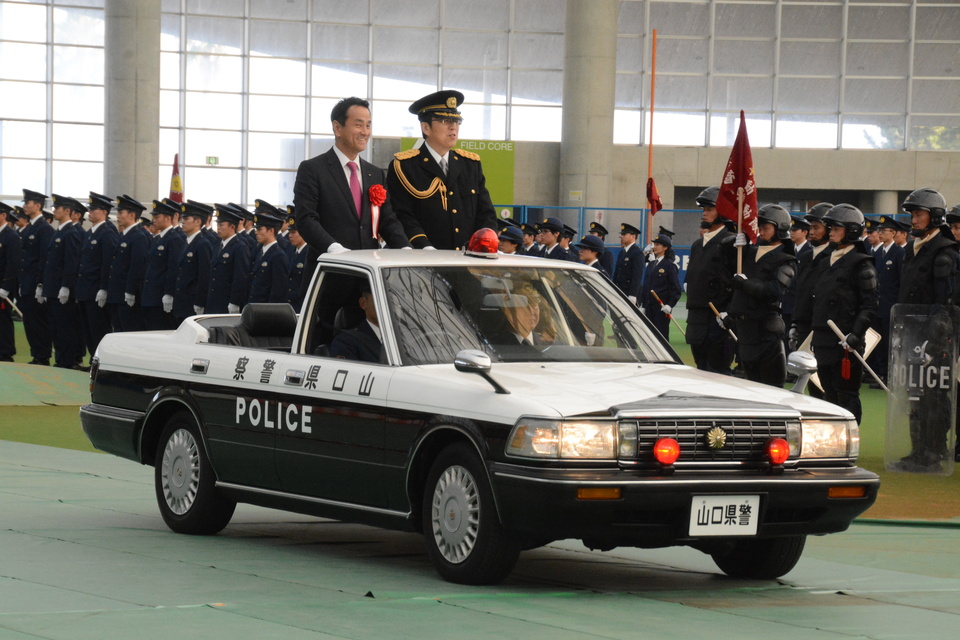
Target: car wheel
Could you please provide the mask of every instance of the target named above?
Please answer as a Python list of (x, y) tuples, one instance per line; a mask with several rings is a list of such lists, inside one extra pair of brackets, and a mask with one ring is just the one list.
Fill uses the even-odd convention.
[(520, 552), (520, 542), (505, 531), (499, 521), (484, 467), (476, 452), (466, 443), (456, 443), (444, 449), (433, 464), (429, 473), (423, 499), (423, 528), (429, 556), (439, 574), (450, 582), (478, 585), (499, 583), (512, 571)]
[(155, 461), (155, 490), (160, 512), (167, 526), (175, 532), (198, 535), (209, 535), (217, 533), (228, 524), (235, 510), (236, 502), (222, 496), (216, 489), (213, 470), (208, 460), (197, 428), (189, 414), (178, 413), (169, 420), (162, 433)]
[(754, 579), (775, 579), (787, 573), (794, 568), (801, 556), (805, 545), (806, 535), (778, 538), (743, 540), (733, 543), (732, 547), (711, 554), (714, 561), (723, 572), (732, 577)]

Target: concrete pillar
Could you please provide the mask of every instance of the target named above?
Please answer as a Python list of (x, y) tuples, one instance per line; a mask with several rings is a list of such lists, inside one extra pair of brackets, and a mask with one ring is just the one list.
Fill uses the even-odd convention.
[(161, 0), (105, 0), (105, 194), (114, 197), (120, 194), (128, 194), (145, 203), (158, 197), (159, 116)]
[(873, 202), (873, 213), (889, 215), (894, 215), (902, 213), (900, 206), (901, 203), (897, 191), (875, 191)]
[(618, 4), (616, 0), (569, 0), (566, 5), (565, 52), (559, 203), (565, 206), (607, 207), (610, 199), (615, 91)]

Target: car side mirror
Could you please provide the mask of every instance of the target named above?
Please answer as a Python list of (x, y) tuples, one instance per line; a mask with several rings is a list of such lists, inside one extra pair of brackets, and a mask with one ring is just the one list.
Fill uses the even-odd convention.
[(492, 377), (490, 373), (492, 365), (489, 355), (482, 351), (469, 349), (458, 352), (454, 360), (454, 364), (457, 371), (468, 373), (474, 373), (480, 375), (490, 383), (498, 394), (509, 394), (510, 392), (501, 385)]
[(812, 375), (816, 373), (818, 367), (816, 359), (811, 353), (803, 351), (792, 351), (787, 358), (787, 372), (797, 376), (797, 380), (791, 389), (791, 391), (802, 395)]

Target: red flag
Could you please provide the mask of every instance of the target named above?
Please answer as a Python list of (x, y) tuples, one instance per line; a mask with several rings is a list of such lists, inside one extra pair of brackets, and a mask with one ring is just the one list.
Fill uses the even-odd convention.
[(175, 154), (175, 157), (172, 172), (170, 188), (169, 199), (179, 203), (183, 203), (183, 188), (179, 169), (178, 154)]
[(658, 211), (662, 209), (663, 207), (658, 191), (655, 184), (654, 178), (650, 177), (648, 180), (646, 188), (646, 195), (648, 203), (648, 207), (651, 211), (651, 215), (655, 215)]
[(734, 222), (738, 221), (738, 197), (741, 193), (743, 200), (742, 219), (742, 230), (755, 244), (758, 234), (757, 212), (758, 208), (754, 169), (751, 150), (748, 139), (744, 113), (741, 109), (739, 130), (720, 184), (720, 191), (716, 207), (719, 215)]

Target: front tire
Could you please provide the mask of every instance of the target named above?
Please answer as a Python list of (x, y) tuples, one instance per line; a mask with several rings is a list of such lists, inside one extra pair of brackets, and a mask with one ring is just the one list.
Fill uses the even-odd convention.
[(433, 464), (427, 477), (422, 506), (423, 528), (428, 554), (437, 571), (444, 579), (455, 583), (475, 585), (498, 584), (511, 572), (519, 556), (521, 543), (506, 532), (499, 521), (494, 504), (493, 496), (482, 462), (476, 453), (467, 443), (456, 443), (443, 450)]
[(215, 488), (215, 475), (206, 455), (198, 429), (189, 414), (179, 412), (169, 420), (161, 435), (155, 461), (155, 491), (161, 515), (169, 528), (178, 533), (198, 535), (211, 535), (219, 532), (228, 524), (235, 510), (236, 502), (223, 497)]
[(722, 551), (713, 552), (711, 556), (719, 568), (727, 575), (736, 578), (769, 580), (779, 578), (793, 569), (799, 560), (805, 547), (806, 535), (778, 538), (741, 540)]

